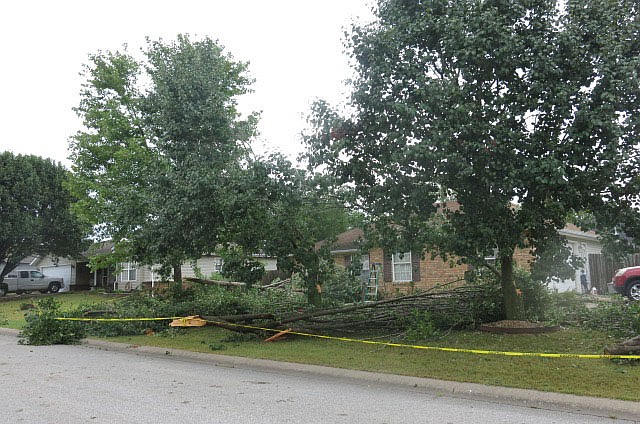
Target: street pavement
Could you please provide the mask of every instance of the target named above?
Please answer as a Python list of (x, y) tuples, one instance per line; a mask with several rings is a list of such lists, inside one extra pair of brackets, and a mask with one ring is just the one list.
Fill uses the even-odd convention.
[(640, 422), (640, 403), (575, 396), (356, 371), (130, 345), (93, 340), (79, 346), (18, 346), (15, 331), (2, 329), (0, 333), (0, 421), (10, 423), (371, 423), (619, 423)]

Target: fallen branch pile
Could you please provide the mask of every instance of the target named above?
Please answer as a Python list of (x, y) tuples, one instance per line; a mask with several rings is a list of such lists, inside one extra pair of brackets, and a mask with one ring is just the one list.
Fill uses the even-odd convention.
[(210, 321), (216, 321), (218, 326), (241, 332), (252, 332), (265, 334), (260, 330), (238, 327), (231, 324), (248, 324), (258, 322), (255, 326), (277, 330), (283, 330), (289, 328), (299, 332), (355, 332), (373, 330), (396, 331), (404, 329), (409, 321), (416, 313), (447, 314), (460, 325), (473, 323), (474, 318), (473, 313), (475, 304), (482, 299), (483, 291), (476, 287), (458, 287), (445, 291), (437, 290), (373, 302), (360, 303), (329, 309), (307, 311), (291, 313), (276, 319), (265, 320), (252, 316), (248, 319), (239, 316), (225, 317), (202, 317)]

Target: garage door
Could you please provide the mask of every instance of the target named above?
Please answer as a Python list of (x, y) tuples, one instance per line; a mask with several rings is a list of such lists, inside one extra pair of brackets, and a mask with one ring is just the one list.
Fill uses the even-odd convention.
[(58, 277), (63, 278), (64, 286), (60, 291), (62, 292), (69, 291), (69, 287), (71, 283), (72, 268), (71, 265), (63, 265), (59, 266), (42, 267), (41, 269), (42, 273), (47, 277)]

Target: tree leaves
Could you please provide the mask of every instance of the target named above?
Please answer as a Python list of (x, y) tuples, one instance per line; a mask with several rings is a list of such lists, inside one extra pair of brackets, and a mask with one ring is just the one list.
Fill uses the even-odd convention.
[(0, 154), (0, 234), (0, 260), (6, 263), (4, 269), (0, 270), (0, 280), (26, 257), (34, 254), (62, 256), (77, 256), (83, 248), (83, 228), (71, 211), (70, 205), (73, 199), (66, 187), (68, 173), (60, 164), (56, 164), (49, 160), (34, 156), (13, 155), (10, 151)]
[(124, 52), (107, 52), (90, 56), (90, 64), (85, 67), (85, 83), (77, 112), (83, 118), (87, 131), (78, 133), (71, 141), (74, 177), (72, 185), (79, 198), (77, 209), (95, 226), (97, 239), (113, 238), (117, 246), (127, 246), (127, 255), (142, 263), (172, 266), (215, 250), (222, 234), (226, 234), (224, 216), (219, 212), (227, 199), (236, 193), (223, 190), (229, 176), (242, 173), (242, 164), (248, 153), (246, 142), (255, 134), (256, 114), (242, 120), (235, 107), (235, 97), (248, 91), (251, 80), (246, 76), (247, 65), (233, 60), (223, 53), (224, 48), (209, 38), (192, 42), (187, 35), (180, 35), (175, 42), (149, 41), (141, 63)]
[[(541, 248), (553, 245), (550, 234), (563, 227), (570, 211), (591, 210), (602, 228), (618, 226), (625, 220), (629, 229), (638, 221), (638, 213), (620, 214), (639, 204), (638, 193), (628, 190), (640, 173), (637, 123), (632, 121), (640, 108), (640, 87), (638, 83), (640, 18), (637, 4), (631, 1), (569, 1), (534, 0), (522, 2), (464, 0), (450, 1), (381, 0), (375, 23), (354, 27), (348, 44), (358, 75), (353, 84), (351, 115), (341, 118), (336, 111), (327, 112), (327, 104), (314, 110), (315, 133), (307, 137), (312, 166), (322, 163), (343, 183), (353, 185), (361, 204), (380, 225), (393, 222), (395, 228), (440, 220), (435, 205), (453, 197), (460, 205), (459, 211), (445, 213), (448, 237), (432, 237), (420, 232), (403, 234), (430, 249), (447, 251), (468, 258), (481, 257), (497, 247), (502, 257), (511, 255), (516, 247)], [(325, 138), (327, 118), (349, 130), (338, 142)]]

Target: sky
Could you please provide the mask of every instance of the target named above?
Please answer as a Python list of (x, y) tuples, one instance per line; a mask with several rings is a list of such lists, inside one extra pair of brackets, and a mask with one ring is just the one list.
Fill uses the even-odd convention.
[(307, 125), (305, 119), (312, 101), (320, 97), (336, 105), (347, 100), (348, 90), (345, 81), (353, 75), (344, 46), (344, 33), (353, 22), (364, 23), (372, 20), (372, 0), (186, 0), (176, 1), (154, 0), (113, 0), (108, 2), (64, 0), (13, 0), (0, 3), (0, 124), (0, 151), (8, 150), (18, 154), (32, 154), (53, 159), (69, 166), (68, 138), (83, 128), (73, 109), (78, 103), (82, 80), (80, 73), (90, 53), (119, 50), (127, 43), (129, 52), (136, 53), (144, 46), (146, 37), (171, 41), (179, 34), (188, 34), (194, 39), (206, 36), (219, 41), (236, 60), (250, 62), (249, 73), (256, 81), (253, 85), (254, 92), (239, 99), (240, 112), (261, 111), (260, 133), (253, 150), (260, 155), (278, 150), (293, 159), (303, 150), (299, 135)]

